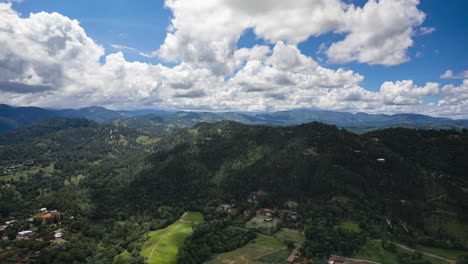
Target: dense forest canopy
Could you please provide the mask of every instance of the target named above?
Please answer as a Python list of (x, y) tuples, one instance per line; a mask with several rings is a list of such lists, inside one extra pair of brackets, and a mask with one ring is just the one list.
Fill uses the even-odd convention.
[[(201, 124), (162, 135), (149, 129), (100, 124), (88, 120), (56, 118), (0, 135), (0, 184), (0, 217), (2, 222), (19, 220), (1, 233), (14, 240), (17, 232), (30, 228), (42, 236), (59, 227), (65, 230), (67, 244), (50, 244), (31, 241), (2, 242), (5, 248), (12, 243), (17, 247), (41, 252), (35, 260), (39, 263), (118, 263), (142, 263), (146, 260), (139, 253), (150, 232), (163, 229), (178, 219), (186, 210), (202, 212), (207, 222), (195, 227), (179, 251), (179, 263), (198, 263), (209, 260), (213, 255), (243, 247), (255, 239), (255, 234), (243, 229), (248, 218), (241, 213), (248, 209), (251, 214), (260, 208), (273, 208), (275, 218), (281, 210), (294, 210), (300, 218), (281, 217), (277, 229), (255, 228), (267, 235), (282, 228), (296, 229), (305, 233), (305, 241), (300, 248), (301, 255), (311, 259), (328, 257), (333, 254), (352, 256), (373, 239), (414, 246), (422, 245), (453, 250), (468, 250), (468, 187), (466, 175), (468, 130), (421, 130), (398, 128), (379, 130), (360, 135), (333, 126), (315, 122), (291, 127), (273, 127), (261, 125), (246, 125), (230, 121)], [(62, 216), (54, 220), (29, 222), (25, 221), (43, 207), (58, 210)], [(221, 204), (235, 205), (234, 213), (220, 213), (216, 208)], [(414, 263), (419, 257), (401, 255), (401, 263)], [(357, 231), (350, 231), (341, 227), (343, 221), (356, 224)], [(266, 194), (251, 202), (251, 194), (259, 191)], [(294, 209), (288, 209), (287, 204), (294, 204)]]

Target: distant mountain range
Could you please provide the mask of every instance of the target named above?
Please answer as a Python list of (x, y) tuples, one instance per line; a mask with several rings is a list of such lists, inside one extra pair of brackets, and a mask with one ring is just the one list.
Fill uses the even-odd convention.
[(0, 132), (5, 132), (17, 128), (31, 125), (37, 122), (56, 117), (75, 118), (83, 118), (98, 122), (108, 122), (117, 118), (125, 118), (149, 114), (155, 114), (162, 115), (175, 113), (173, 112), (158, 110), (148, 110), (126, 111), (117, 111), (111, 110), (101, 107), (89, 107), (77, 109), (46, 109), (35, 107), (15, 107), (3, 104), (0, 104)]
[(400, 127), (430, 129), (468, 129), (468, 120), (455, 120), (447, 118), (440, 118), (414, 114), (399, 114), (393, 115), (339, 112), (320, 110), (293, 110), (259, 114), (230, 112), (221, 113), (205, 112), (174, 112), (159, 110), (145, 110), (131, 111), (111, 110), (101, 107), (91, 107), (76, 109), (64, 109), (60, 110), (31, 107), (15, 107), (7, 105), (0, 105), (0, 132), (5, 132), (16, 128), (30, 125), (37, 122), (55, 117), (76, 118), (84, 118), (90, 120), (124, 126), (150, 129), (156, 132), (169, 132), (181, 128), (190, 127), (203, 122), (211, 123), (226, 120), (234, 121), (246, 124), (259, 124), (275, 126), (290, 126), (317, 121), (333, 125), (356, 132), (364, 132), (377, 129), (392, 127)]

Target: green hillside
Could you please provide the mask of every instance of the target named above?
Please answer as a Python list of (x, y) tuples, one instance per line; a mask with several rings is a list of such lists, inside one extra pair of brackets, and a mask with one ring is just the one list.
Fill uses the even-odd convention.
[[(234, 122), (204, 123), (163, 136), (153, 130), (96, 123), (80, 119), (62, 119), (58, 118), (4, 134), (0, 141), (0, 185), (0, 217), (2, 222), (15, 219), (18, 223), (9, 227), (2, 233), (13, 238), (18, 231), (30, 228), (36, 231), (38, 239), (59, 227), (65, 232), (66, 247), (56, 243), (38, 242), (41, 255), (35, 258), (37, 263), (143, 263), (149, 247), (156, 236), (146, 235), (164, 233), (186, 211), (203, 212), (205, 223), (193, 226), (177, 240), (177, 246), (172, 248), (169, 262), (196, 263), (221, 261), (220, 256), (243, 257), (237, 254), (253, 254), (255, 261), (281, 259), (295, 247), (304, 257), (321, 260), (332, 254), (347, 256), (365, 256), (370, 241), (389, 241), (443, 257), (458, 258), (468, 254), (467, 197), (464, 150), (468, 140), (467, 131), (440, 131), (434, 130), (388, 129), (360, 135), (322, 123), (310, 123), (292, 127), (272, 127), (260, 125), (246, 125)], [(272, 255), (261, 256), (252, 252), (260, 238), (269, 234), (282, 241), (279, 250), (264, 251)], [(63, 212), (64, 218), (48, 222), (27, 222), (42, 206)], [(274, 221), (264, 224), (246, 225), (261, 208), (271, 208)], [(30, 244), (6, 241), (1, 244), (11, 248), (3, 254), (10, 257), (22, 251), (34, 253)], [(392, 255), (398, 262), (432, 260), (414, 253), (399, 250)], [(233, 206), (234, 210), (229, 212), (217, 209), (222, 204)], [(294, 211), (295, 218), (279, 215), (283, 210)], [(252, 201), (251, 192), (264, 193)], [(380, 245), (384, 253), (389, 250), (386, 242)], [(189, 218), (192, 223), (200, 220)]]

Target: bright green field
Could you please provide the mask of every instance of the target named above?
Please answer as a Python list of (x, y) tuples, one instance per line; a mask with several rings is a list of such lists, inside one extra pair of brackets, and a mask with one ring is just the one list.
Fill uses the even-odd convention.
[(144, 244), (142, 248), (141, 255), (147, 259), (149, 264), (173, 264), (177, 262), (177, 253), (179, 249), (183, 244), (185, 240), (192, 232), (192, 224), (203, 222), (203, 214), (196, 212), (189, 212), (183, 217), (183, 221), (178, 220), (171, 225), (164, 229), (153, 231), (148, 233), (149, 239)]

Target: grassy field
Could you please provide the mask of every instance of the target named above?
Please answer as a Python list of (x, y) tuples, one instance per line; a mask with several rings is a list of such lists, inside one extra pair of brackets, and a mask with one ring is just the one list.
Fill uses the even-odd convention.
[(285, 252), (286, 248), (285, 246), (279, 239), (262, 236), (258, 236), (255, 240), (243, 247), (239, 249), (225, 253), (215, 255), (210, 261), (206, 262), (208, 264), (233, 264), (242, 263), (257, 264), (266, 263), (260, 261), (260, 259), (264, 260), (267, 259), (273, 261), (269, 263), (284, 263), (285, 258), (282, 262), (279, 260), (284, 256), (288, 257)]
[(305, 240), (305, 235), (298, 232), (290, 231), (279, 231), (273, 236), (283, 242), (287, 241), (291, 241), (298, 245), (302, 244)]
[(18, 169), (15, 170), (15, 172), (9, 174), (4, 176), (0, 176), (0, 180), (6, 181), (11, 180), (18, 180), (22, 179), (27, 181), (31, 177), (42, 172), (47, 178), (47, 176), (51, 176), (54, 172), (54, 167), (55, 163), (51, 163), (50, 165), (43, 167), (41, 166), (25, 167)]
[(137, 143), (144, 145), (149, 145), (157, 142), (161, 139), (157, 138), (152, 138), (148, 136), (139, 136), (136, 140)]
[(251, 228), (268, 227), (275, 227), (277, 223), (276, 221), (268, 222), (266, 222), (262, 220), (256, 220), (255, 218), (250, 220), (245, 224), (246, 229), (247, 228)]
[(149, 239), (144, 244), (142, 248), (141, 255), (147, 259), (149, 264), (173, 264), (177, 262), (177, 254), (178, 250), (183, 244), (185, 240), (192, 232), (192, 224), (203, 222), (203, 216), (201, 213), (193, 212), (189, 212), (180, 220), (178, 220), (171, 225), (164, 229), (149, 232)]
[(281, 249), (283, 250), (276, 251), (259, 259), (260, 262), (276, 264), (283, 264), (288, 257), (290, 253), (291, 252), (287, 249)]
[(347, 221), (342, 221), (341, 223), (340, 221), (339, 227), (345, 230), (356, 232), (360, 232), (361, 230), (361, 229), (357, 223), (355, 223)]
[[(369, 260), (379, 262), (385, 264), (397, 264), (399, 263), (397, 254), (406, 252), (407, 253), (411, 253), (398, 247), (395, 253), (385, 250), (381, 246), (381, 241), (369, 241), (366, 245), (359, 250), (358, 253), (353, 256), (353, 258)], [(442, 260), (426, 256), (423, 256), (423, 259), (431, 261), (431, 263), (436, 264), (447, 264), (447, 262)]]

